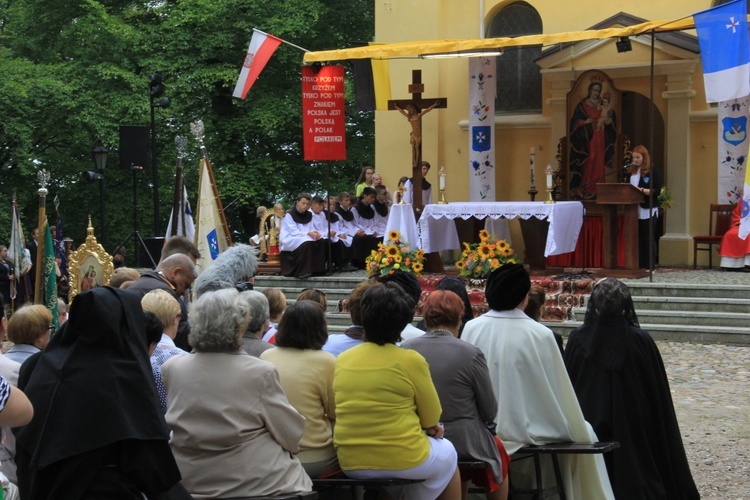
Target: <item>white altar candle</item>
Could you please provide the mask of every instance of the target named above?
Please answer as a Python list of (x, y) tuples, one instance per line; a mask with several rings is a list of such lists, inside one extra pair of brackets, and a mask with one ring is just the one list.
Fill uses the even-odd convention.
[(441, 190), (445, 190), (445, 170), (444, 166), (440, 166), (439, 177), (439, 189)]
[(546, 169), (546, 177), (547, 189), (552, 189), (553, 185), (553, 174), (551, 166), (549, 163)]
[(535, 185), (535, 148), (531, 146), (530, 151), (530, 176), (531, 186), (534, 187)]

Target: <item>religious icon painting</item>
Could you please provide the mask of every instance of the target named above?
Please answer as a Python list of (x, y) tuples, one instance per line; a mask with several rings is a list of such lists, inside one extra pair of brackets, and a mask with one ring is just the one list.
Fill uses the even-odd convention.
[(113, 266), (112, 257), (107, 253), (102, 245), (97, 242), (89, 216), (86, 241), (79, 248), (70, 254), (68, 266), (70, 283), (69, 302), (79, 293), (87, 291), (100, 286), (108, 286), (113, 272)]
[(620, 91), (615, 88), (611, 80), (603, 71), (591, 70), (585, 72), (580, 76), (567, 96), (568, 123), (567, 152), (567, 160), (562, 167), (567, 167), (568, 191), (566, 199), (579, 200), (596, 199), (596, 185), (603, 182), (619, 182), (615, 175), (609, 176), (622, 166), (622, 157), (615, 152), (622, 150), (617, 146), (621, 138), (621, 111), (622, 101)]

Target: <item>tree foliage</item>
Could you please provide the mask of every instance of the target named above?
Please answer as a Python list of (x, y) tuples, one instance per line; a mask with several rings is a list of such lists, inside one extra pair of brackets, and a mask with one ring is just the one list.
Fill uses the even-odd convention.
[(374, 32), (374, 6), (370, 0), (286, 0), (270, 3), (257, 0), (167, 0), (144, 2), (121, 0), (8, 0), (0, 8), (0, 107), (5, 113), (0, 125), (0, 198), (5, 202), (0, 210), (0, 241), (8, 241), (10, 230), (10, 198), (16, 193), (27, 235), (36, 224), (38, 202), (36, 172), (43, 167), (51, 172), (47, 210), (54, 219), (51, 197), (58, 196), (66, 234), (82, 242), (89, 213), (96, 227), (99, 220), (99, 185), (82, 181), (82, 172), (94, 169), (91, 152), (99, 136), (111, 150), (106, 171), (106, 248), (112, 251), (134, 228), (132, 213), (134, 189), (137, 196), (137, 227), (144, 236), (152, 236), (153, 196), (152, 169), (137, 173), (118, 169), (119, 125), (150, 125), (148, 83), (151, 73), (162, 71), (172, 107), (155, 109), (160, 204), (159, 209), (160, 231), (165, 229), (170, 209), (176, 160), (174, 138), (180, 134), (190, 139), (185, 160), (185, 181), (195, 209), (198, 178), (199, 145), (190, 134), (190, 122), (203, 120), (206, 146), (224, 205), (236, 201), (227, 212), (230, 227), (241, 242), (250, 234), (246, 216), (258, 206), (283, 201), (287, 206), (298, 191), (326, 192), (328, 176), (332, 192), (351, 188), (361, 165), (374, 162), (374, 116), (354, 111), (352, 74), (347, 67), (347, 161), (313, 165), (302, 161), (300, 51), (282, 43), (244, 101), (231, 97), (254, 27), (311, 50), (340, 48), (356, 40), (371, 39)]

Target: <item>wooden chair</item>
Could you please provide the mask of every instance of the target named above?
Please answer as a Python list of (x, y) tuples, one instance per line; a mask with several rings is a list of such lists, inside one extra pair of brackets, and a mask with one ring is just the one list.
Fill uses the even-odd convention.
[(735, 207), (733, 204), (710, 204), (709, 235), (699, 235), (693, 236), (694, 244), (694, 250), (693, 267), (697, 268), (697, 255), (698, 251), (707, 251), (709, 255), (709, 268), (712, 268), (713, 246), (720, 244), (724, 235), (729, 228), (731, 223), (732, 213)]

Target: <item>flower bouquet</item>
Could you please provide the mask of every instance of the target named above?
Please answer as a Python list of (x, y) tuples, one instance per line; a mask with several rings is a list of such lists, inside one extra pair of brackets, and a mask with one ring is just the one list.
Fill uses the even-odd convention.
[(672, 196), (670, 191), (666, 187), (662, 187), (658, 196), (658, 199), (660, 207), (666, 209), (670, 209), (673, 204)]
[(367, 257), (365, 262), (368, 275), (381, 277), (393, 274), (397, 272), (405, 272), (413, 274), (419, 278), (424, 268), (424, 251), (420, 249), (415, 251), (409, 249), (409, 243), (401, 240), (401, 236), (399, 232), (395, 230), (390, 230), (384, 243), (378, 243), (378, 250), (372, 250), (371, 254)]
[(455, 264), (460, 276), (475, 278), (485, 279), (489, 276), (491, 272), (505, 264), (518, 262), (514, 251), (509, 243), (505, 240), (498, 241), (485, 230), (479, 231), (480, 242), (471, 244), (464, 242), (461, 257)]

